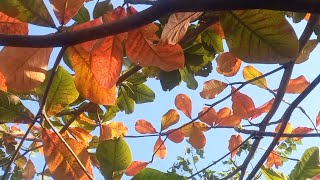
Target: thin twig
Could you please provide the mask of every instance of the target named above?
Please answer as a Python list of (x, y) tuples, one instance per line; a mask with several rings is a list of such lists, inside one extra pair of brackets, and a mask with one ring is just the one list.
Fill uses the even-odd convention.
[[(250, 130), (235, 128), (235, 131), (244, 134), (248, 134), (253, 135), (257, 137), (274, 137), (278, 135), (280, 133), (271, 132), (267, 132), (254, 130)], [(320, 137), (320, 134), (318, 133), (299, 134), (298, 133), (292, 134), (284, 133), (280, 136), (283, 137), (302, 137), (300, 138), (309, 137)]]

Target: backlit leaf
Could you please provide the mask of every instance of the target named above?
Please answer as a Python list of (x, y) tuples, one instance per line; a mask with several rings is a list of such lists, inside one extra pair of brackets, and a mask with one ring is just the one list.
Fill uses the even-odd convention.
[(128, 128), (123, 122), (109, 122), (111, 123), (103, 124), (101, 128), (99, 140), (101, 141), (106, 140), (108, 140), (125, 136), (126, 134), (127, 136)]
[[(78, 98), (79, 94), (75, 86), (74, 81), (72, 75), (68, 72), (61, 66), (59, 66), (57, 71), (51, 84), (51, 86), (48, 95), (45, 108), (46, 108), (47, 114), (47, 115), (51, 116), (61, 111), (70, 104), (74, 102)], [(47, 77), (44, 82), (45, 83), (42, 83), (39, 89), (41, 90), (41, 94), (42, 96), (44, 92), (48, 83), (48, 78), (49, 78), (52, 71), (48, 71), (51, 73), (48, 73)]]
[(163, 44), (169, 44), (174, 45), (178, 43), (183, 37), (187, 31), (190, 22), (194, 20), (203, 14), (203, 12), (180, 12), (170, 15), (170, 16), (167, 23), (164, 27), (161, 36), (160, 43)]
[[(72, 155), (63, 142), (59, 138), (55, 133), (45, 129), (42, 130), (42, 135), (43, 149), (46, 153), (44, 154), (47, 165), (54, 179), (86, 179), (88, 178), (85, 173), (80, 167), (76, 160)], [(77, 156), (84, 166), (88, 172), (92, 175), (92, 168), (90, 162), (89, 153), (88, 153), (85, 145), (76, 141), (76, 140), (70, 138), (66, 138), (65, 140)]]
[(31, 48), (9, 47), (4, 47), (0, 53), (0, 71), (6, 80), (6, 85), (10, 88), (18, 92), (24, 92), (29, 91), (34, 88), (41, 84), (45, 79), (45, 75), (50, 55), (52, 51), (52, 48)]
[(35, 174), (36, 174), (36, 170), (34, 165), (32, 161), (30, 160), (29, 159), (25, 167), (24, 168), (24, 172), (22, 174), (25, 180), (31, 180), (33, 179)]
[(168, 136), (168, 140), (169, 139), (173, 142), (178, 143), (182, 142), (184, 139), (184, 133), (179, 129), (174, 129), (170, 130), (164, 133), (165, 134), (169, 134)]
[(261, 114), (269, 112), (274, 102), (274, 98), (264, 104), (257, 108), (256, 108), (250, 112), (251, 119), (253, 119), (260, 116)]
[[(253, 100), (248, 96), (237, 91), (232, 96), (232, 104), (233, 114), (240, 117), (244, 119), (249, 119), (251, 115), (251, 111), (255, 109), (255, 106)], [(232, 91), (235, 91), (234, 87), (233, 89), (232, 87)]]
[[(143, 67), (154, 66), (158, 67), (165, 71), (170, 71), (178, 69), (184, 67), (184, 54), (182, 49), (179, 44), (174, 45), (166, 44), (168, 45), (153, 44), (153, 40), (154, 41), (160, 40), (156, 37), (155, 33), (159, 28), (154, 24), (152, 23), (147, 25), (128, 32), (128, 38), (126, 42), (126, 49), (127, 55), (130, 60), (135, 63), (139, 63), (139, 65)], [(136, 12), (131, 6), (128, 11), (132, 14)]]
[(279, 11), (265, 10), (241, 10), (239, 11), (227, 11), (221, 18), (221, 22), (229, 49), (239, 58), (246, 62), (259, 63), (285, 63), (292, 60), (298, 56), (298, 48), (299, 50), (298, 40), (294, 30), (285, 18), (284, 13)]
[(126, 114), (131, 114), (134, 110), (134, 100), (130, 97), (129, 97), (128, 93), (124, 87), (120, 87), (119, 91), (118, 92), (117, 104), (118, 106), (121, 111), (125, 111)]
[(148, 168), (144, 168), (142, 171), (135, 176), (134, 176), (132, 180), (148, 180), (152, 179), (163, 180), (185, 180), (185, 178), (176, 174), (177, 173), (164, 173), (155, 169)]
[(242, 61), (236, 57), (233, 53), (229, 52), (227, 52), (220, 54), (216, 59), (217, 65), (216, 69), (218, 73), (222, 74), (225, 76), (229, 77), (233, 76), (237, 74), (240, 68)]
[(41, 0), (1, 0), (0, 3), (0, 11), (6, 14), (11, 17), (15, 18), (21, 21), (37, 25), (51, 27), (55, 27), (55, 25), (43, 1)]
[(114, 85), (111, 89), (107, 89), (101, 86), (94, 77), (92, 72), (90, 68), (91, 63), (90, 58), (90, 54), (84, 50), (84, 49), (79, 46), (74, 46), (67, 49), (67, 53), (76, 74), (75, 75), (75, 84), (80, 94), (84, 97), (97, 104), (108, 105), (114, 105), (116, 100), (116, 88)]
[(226, 38), (224, 36), (224, 32), (220, 22), (216, 22), (218, 23), (215, 23), (209, 27), (211, 30), (217, 34), (218, 34), (218, 36), (222, 39)]
[(81, 142), (88, 145), (89, 141), (91, 141), (93, 136), (85, 129), (80, 127), (69, 127), (67, 132), (71, 133), (73, 137), (80, 142)]
[(203, 133), (197, 126), (198, 125), (193, 124), (192, 127), (190, 136), (189, 141), (192, 146), (196, 149), (201, 149), (205, 146), (206, 142), (206, 138)]
[(175, 99), (175, 104), (176, 108), (184, 113), (187, 117), (191, 118), (192, 114), (192, 103), (191, 98), (184, 94), (178, 94)]
[(304, 62), (308, 60), (309, 58), (310, 53), (315, 49), (319, 42), (318, 40), (314, 39), (310, 40), (308, 40), (306, 44), (301, 51), (298, 57), (295, 62), (295, 63), (299, 64)]
[(201, 36), (202, 42), (203, 42), (207, 45), (211, 47), (212, 47), (215, 52), (216, 53), (220, 53), (224, 51), (223, 46), (222, 40), (221, 39), (218, 34), (213, 31), (214, 30), (208, 29), (202, 33)]
[(161, 137), (158, 137), (158, 138), (154, 146), (153, 152), (156, 154), (154, 155), (160, 158), (163, 159), (166, 157), (166, 147), (163, 140), (162, 141)]
[(100, 142), (97, 148), (96, 153), (97, 158), (100, 164), (101, 165), (100, 170), (106, 179), (114, 179), (114, 173), (115, 175), (117, 171), (122, 171), (129, 167), (132, 161), (132, 156), (130, 148), (126, 141), (121, 138), (116, 139), (104, 141)]
[[(253, 67), (254, 66), (248, 65), (250, 66), (246, 66), (243, 70), (243, 76), (246, 81), (248, 81), (252, 79), (256, 78), (263, 75), (262, 74), (262, 73)], [(251, 82), (251, 84), (253, 84), (261, 88), (266, 89), (267, 87), (267, 82), (265, 78), (263, 77), (255, 81)]]
[(149, 163), (149, 162), (133, 161), (130, 166), (126, 169), (126, 173), (124, 173), (128, 176), (134, 176), (144, 169)]
[[(311, 132), (315, 129), (311, 128), (305, 127), (296, 127), (298, 128), (294, 128), (291, 133), (294, 134), (306, 134)], [(294, 137), (293, 139), (296, 141), (300, 139), (302, 139), (302, 137)]]
[(206, 81), (203, 85), (203, 89), (200, 93), (200, 96), (205, 99), (212, 99), (217, 95), (223, 91), (227, 86), (227, 84), (223, 82), (216, 80), (208, 80), (210, 81)]
[(10, 17), (6, 15), (1, 12), (0, 13), (0, 33), (3, 34), (8, 34), (23, 35), (27, 35), (28, 33), (28, 24), (20, 21), (14, 18)]
[(195, 78), (195, 74), (190, 70), (186, 67), (185, 67), (181, 69), (179, 69), (179, 70), (181, 77), (182, 80), (186, 83), (188, 88), (193, 90), (197, 89), (198, 85), (198, 83), (196, 79)]
[(274, 165), (278, 168), (280, 165), (281, 167), (283, 163), (281, 159), (277, 153), (278, 152), (272, 151), (269, 155), (267, 159), (266, 165), (269, 169), (270, 168)]
[(227, 108), (229, 107), (223, 107), (225, 108), (221, 108), (217, 113), (217, 114), (220, 119), (223, 118), (230, 116), (232, 112), (231, 109)]
[(320, 112), (319, 112), (316, 118), (316, 126), (318, 127), (320, 124)]
[(239, 151), (240, 147), (236, 148), (238, 146), (243, 142), (241, 141), (243, 141), (241, 136), (240, 135), (240, 134), (236, 135), (232, 135), (229, 140), (229, 144), (228, 148), (231, 153), (231, 158), (234, 158), (238, 151)]
[(156, 130), (151, 123), (145, 120), (141, 119), (139, 120), (137, 120), (135, 126), (135, 130), (141, 134), (154, 134), (158, 132)]
[(209, 109), (209, 107), (204, 107), (201, 112), (199, 112), (198, 116), (200, 117), (199, 119), (203, 122), (209, 125), (210, 126), (214, 125), (215, 123), (219, 118), (214, 108)]
[(179, 120), (180, 117), (177, 111), (173, 109), (170, 109), (169, 111), (162, 116), (161, 123), (161, 130), (164, 130), (168, 128), (172, 125), (176, 124)]
[(192, 132), (193, 126), (197, 126), (200, 131), (205, 132), (209, 130), (209, 128), (205, 123), (199, 122), (194, 122), (192, 123), (187, 125), (181, 128), (181, 130), (184, 134), (185, 137), (190, 137)]
[[(287, 124), (283, 133), (285, 134), (289, 134), (292, 133), (293, 129), (293, 128), (291, 124), (292, 123), (287, 123)], [(278, 133), (280, 128), (282, 124), (283, 123), (279, 123), (276, 127), (274, 132), (277, 133)], [(287, 138), (284, 137), (281, 137), (279, 140), (279, 142)]]
[(236, 126), (240, 125), (241, 121), (241, 117), (234, 115), (229, 115), (231, 116), (224, 117), (217, 120), (216, 123), (219, 126)]
[(305, 78), (303, 75), (300, 76), (294, 79), (290, 79), (286, 90), (286, 93), (299, 94), (301, 94), (310, 84)]
[(53, 8), (53, 10), (60, 24), (66, 24), (77, 14), (79, 10), (82, 6), (85, 0), (50, 0), (50, 2)]
[(137, 84), (139, 85), (134, 85), (130, 86), (131, 89), (134, 96), (134, 100), (136, 104), (146, 103), (149, 102), (153, 102), (155, 98), (155, 94), (147, 85), (143, 84)]
[(277, 171), (272, 168), (268, 168), (264, 165), (263, 165), (260, 170), (261, 170), (262, 173), (266, 179), (267, 180), (285, 180), (289, 178), (284, 174)]

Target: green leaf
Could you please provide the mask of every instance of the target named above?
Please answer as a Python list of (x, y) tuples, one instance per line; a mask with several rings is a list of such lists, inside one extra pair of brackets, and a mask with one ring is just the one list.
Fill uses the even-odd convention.
[(143, 84), (138, 84), (140, 85), (131, 85), (130, 87), (132, 91), (133, 97), (132, 97), (137, 104), (145, 103), (149, 102), (153, 102), (155, 98), (155, 94), (147, 85)]
[(301, 158), (289, 175), (289, 179), (292, 180), (303, 180), (314, 177), (315, 176), (320, 173), (320, 166), (319, 151), (319, 147), (314, 147), (307, 149), (303, 154)]
[(84, 23), (90, 21), (90, 15), (88, 10), (83, 6), (79, 9), (78, 13), (72, 18), (72, 19), (78, 23), (79, 24)]
[(170, 91), (175, 87), (180, 84), (181, 80), (181, 76), (179, 70), (169, 71), (171, 72), (162, 71), (161, 69), (159, 76), (160, 81), (163, 91)]
[(197, 89), (198, 85), (198, 82), (195, 80), (194, 73), (190, 72), (187, 68), (187, 67), (182, 68), (184, 69), (179, 69), (182, 80), (186, 83), (188, 88), (193, 90)]
[(208, 55), (212, 54), (203, 46), (206, 44), (198, 43), (196, 44), (195, 44), (185, 50), (186, 53), (197, 55)]
[(174, 173), (164, 173), (160, 171), (154, 169), (148, 168), (144, 168), (142, 171), (132, 178), (132, 180), (151, 180), (149, 179), (156, 180), (182, 180), (187, 179)]
[(110, 11), (114, 10), (113, 9), (113, 5), (109, 2), (112, 0), (105, 0), (107, 1), (98, 2), (94, 8), (93, 13), (93, 18), (95, 19), (101, 16), (107, 12)]
[(141, 84), (147, 81), (147, 77), (142, 73), (138, 72), (136, 73), (135, 73), (128, 78), (127, 78), (126, 82), (127, 81), (133, 84), (138, 85), (136, 84)]
[(202, 42), (203, 42), (214, 49), (215, 53), (217, 53), (224, 52), (223, 45), (222, 41), (218, 35), (210, 29), (207, 29), (206, 31), (201, 34)]
[(133, 112), (134, 110), (134, 100), (130, 97), (128, 95), (128, 91), (127, 93), (124, 87), (120, 87), (119, 90), (118, 94), (117, 103), (118, 106), (121, 111), (125, 111), (126, 114), (129, 114)]
[(26, 122), (30, 122), (32, 119), (33, 121), (34, 116), (29, 109), (28, 109), (23, 105), (18, 97), (10, 93), (4, 92), (5, 91), (0, 91), (0, 122), (3, 123), (13, 123), (13, 122), (17, 123)]
[(108, 179), (113, 179), (113, 174), (117, 172), (125, 170), (131, 164), (132, 158), (131, 150), (130, 150), (129, 146), (126, 141), (121, 138), (118, 139), (110, 140), (100, 142), (97, 148), (96, 153), (97, 158), (101, 166), (100, 170), (101, 170), (103, 175)]
[(309, 58), (310, 53), (315, 49), (319, 42), (318, 40), (314, 39), (310, 40), (308, 40), (306, 44), (302, 50), (301, 51), (296, 61), (294, 62), (297, 64), (303, 63), (304, 62), (308, 60)]
[(116, 113), (120, 111), (119, 107), (117, 105), (115, 106), (111, 106), (107, 107), (107, 110), (104, 116), (103, 122), (109, 121), (113, 119), (116, 115)]
[[(74, 102), (78, 98), (79, 94), (75, 86), (74, 81), (74, 80), (71, 74), (66, 71), (62, 66), (59, 66), (51, 85), (48, 95), (45, 108), (48, 115), (49, 116), (55, 115), (56, 114), (60, 112), (66, 107), (70, 104)], [(48, 83), (48, 77), (50, 77), (52, 70), (48, 71), (45, 81), (41, 84), (41, 85), (36, 91), (42, 95), (42, 97), (45, 90)]]
[(226, 11), (222, 17), (221, 20), (226, 40), (230, 51), (243, 61), (254, 63), (285, 63), (297, 58), (299, 46), (298, 40), (294, 30), (285, 18), (284, 14), (282, 12), (269, 10), (245, 10), (243, 11)]
[(268, 168), (264, 165), (263, 165), (260, 170), (261, 170), (262, 174), (265, 176), (266, 180), (286, 180), (287, 178), (287, 176), (282, 173), (279, 172), (272, 169), (273, 168)]
[(21, 21), (37, 25), (49, 27), (55, 27), (55, 25), (52, 18), (49, 13), (45, 5), (42, 0), (1, 0), (0, 3), (0, 11), (11, 17), (15, 18)]
[(201, 69), (196, 72), (195, 75), (195, 76), (208, 77), (210, 73), (211, 73), (213, 69), (212, 66), (212, 62), (210, 62), (212, 61), (208, 62), (205, 66), (201, 67)]

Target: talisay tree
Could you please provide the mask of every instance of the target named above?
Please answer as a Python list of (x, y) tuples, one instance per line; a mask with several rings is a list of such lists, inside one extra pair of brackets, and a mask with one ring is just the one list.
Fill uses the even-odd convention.
[[(136, 179), (156, 179), (215, 178), (251, 179), (260, 177), (261, 173), (268, 179), (300, 179), (315, 178), (320, 171), (318, 147), (309, 147), (299, 160), (290, 158), (289, 155), (304, 137), (319, 137), (316, 127), (320, 125), (320, 118), (309, 117), (304, 108), (298, 105), (320, 83), (320, 75), (310, 83), (306, 79), (303, 74), (297, 78), (291, 78), (293, 67), (308, 60), (309, 55), (318, 44), (318, 39), (310, 39), (312, 33), (318, 34), (319, 24), (320, 1), (260, 0), (225, 1), (215, 0), (124, 0), (122, 7), (114, 7), (110, 1), (70, 0), (0, 0), (0, 45), (4, 46), (0, 53), (0, 122), (0, 159), (3, 172), (2, 179), (33, 179), (37, 173), (42, 177), (49, 176), (55, 179), (94, 179), (93, 167), (97, 167), (106, 179), (119, 179), (125, 174)], [(208, 77), (198, 98), (208, 99), (209, 104), (205, 104), (203, 110), (197, 113), (192, 112), (192, 102), (188, 95), (181, 93), (174, 100), (176, 109), (170, 109), (161, 117), (161, 127), (154, 122), (141, 119), (136, 121), (135, 130), (129, 129), (123, 122), (112, 120), (120, 110), (128, 114), (133, 113), (135, 104), (152, 102), (157, 95), (145, 83), (149, 78), (158, 79), (164, 91), (171, 90), (184, 81), (189, 89), (196, 89), (198, 85), (195, 76)], [(166, 142), (171, 141), (178, 144), (183, 141), (188, 141), (192, 147), (187, 149), (195, 164), (203, 153), (203, 148), (211, 145), (205, 141), (207, 133), (217, 128), (229, 128), (233, 129), (225, 156), (219, 157), (203, 169), (191, 170), (189, 159), (181, 157), (171, 168), (171, 172), (167, 173), (151, 168), (154, 158), (166, 158)], [(157, 136), (150, 161), (133, 159), (126, 138), (152, 137)], [(257, 107), (253, 98), (241, 91), (242, 87), (251, 87), (256, 86), (275, 97)], [(293, 125), (289, 122), (294, 109), (302, 111), (314, 126)], [(55, 33), (44, 35), (28, 35), (28, 24), (54, 29)], [(45, 157), (45, 165), (43, 169), (36, 169), (28, 154), (35, 151)], [(209, 73), (230, 77), (243, 74), (243, 82), (229, 82), (208, 78)], [(296, 23), (307, 20), (307, 24), (299, 40), (288, 20), (289, 17)], [(283, 166), (284, 160), (296, 160), (297, 164), (291, 172), (281, 173), (272, 167)], [(279, 87), (272, 89), (268, 86), (267, 77), (282, 70), (281, 78), (273, 78), (279, 82)], [(227, 157), (226, 166), (231, 169), (225, 172), (215, 172), (210, 168)], [(262, 140), (267, 136), (275, 137), (262, 154), (256, 154)], [(278, 64), (276, 69), (262, 73), (257, 69), (255, 64)], [(24, 104), (29, 101), (35, 101), (40, 105), (37, 112), (30, 111)], [(273, 118), (282, 102), (288, 105), (278, 120)], [(233, 105), (224, 107), (218, 110), (215, 106), (224, 102), (230, 98)], [(259, 160), (252, 168), (247, 169), (255, 153)], [(298, 94), (290, 102), (284, 99), (285, 93)], [(150, 5), (139, 13), (135, 8), (136, 4)], [(180, 168), (190, 173), (189, 177), (178, 173)], [(50, 58), (53, 49), (59, 50), (58, 56)], [(234, 161), (236, 155), (243, 157), (240, 163)], [(274, 132), (267, 131), (267, 127), (276, 125)], [(178, 122), (180, 118), (188, 119), (187, 123)], [(49, 58), (53, 64), (52, 68), (48, 69)], [(142, 135), (137, 136), (129, 135), (136, 131)], [(86, 8), (88, 4), (95, 4), (94, 8)], [(60, 67), (62, 60), (66, 64)], [(223, 92), (227, 92), (227, 96), (222, 96)]]

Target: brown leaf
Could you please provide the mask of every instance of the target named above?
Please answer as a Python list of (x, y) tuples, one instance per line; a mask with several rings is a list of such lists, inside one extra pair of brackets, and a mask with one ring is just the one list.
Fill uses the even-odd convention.
[(166, 147), (163, 140), (162, 141), (161, 137), (158, 137), (158, 138), (154, 146), (154, 151), (153, 151), (157, 157), (158, 157), (162, 159), (164, 159), (166, 156)]
[(26, 165), (22, 174), (25, 180), (31, 180), (33, 179), (35, 174), (36, 174), (36, 170), (34, 165), (32, 161), (30, 160), (28, 160)]
[[(294, 128), (291, 133), (294, 134), (307, 134), (313, 131), (313, 130), (312, 128), (304, 127), (296, 127), (298, 128)], [(302, 137), (294, 137), (293, 139), (296, 141), (300, 139), (302, 139)]]
[(239, 151), (240, 147), (236, 148), (238, 146), (243, 142), (241, 141), (243, 141), (241, 136), (240, 135), (240, 134), (236, 135), (232, 135), (229, 140), (229, 144), (228, 148), (231, 153), (231, 158), (235, 158), (234, 157), (237, 153)]
[(196, 19), (204, 13), (202, 12), (179, 12), (171, 15), (170, 16), (167, 23), (164, 27), (162, 32), (160, 41), (159, 43), (163, 44), (167, 44), (176, 45), (183, 37), (187, 31), (189, 26), (190, 22)]
[(137, 120), (135, 126), (135, 130), (141, 134), (154, 134), (158, 132), (156, 130), (151, 123), (145, 120), (141, 119), (139, 120)]
[(126, 170), (125, 174), (128, 176), (135, 176), (137, 174), (146, 167), (149, 163), (149, 162), (133, 161), (131, 164)]
[(20, 21), (14, 18), (8, 16), (1, 12), (0, 13), (0, 34), (4, 34), (19, 35), (27, 35), (28, 33), (28, 24)]
[(0, 53), (0, 72), (4, 76), (6, 80), (6, 84), (9, 88), (14, 90), (18, 92), (27, 92), (41, 84), (45, 79), (45, 75), (50, 55), (52, 51), (52, 48), (32, 48), (10, 47), (4, 47)]
[(200, 121), (201, 121), (209, 125), (209, 126), (213, 126), (215, 123), (219, 118), (215, 110), (212, 108), (211, 107), (210, 111), (208, 107), (204, 107), (201, 112), (199, 112), (198, 116), (200, 116)]
[(122, 122), (110, 122), (110, 123), (102, 125), (100, 133), (99, 141), (108, 140), (115, 138), (123, 137), (123, 136), (127, 135), (128, 129), (126, 125)]
[[(85, 173), (80, 167), (76, 160), (69, 151), (64, 144), (55, 133), (45, 129), (42, 129), (42, 137), (43, 147), (45, 154), (44, 154), (46, 162), (51, 173), (54, 179), (88, 179)], [(76, 140), (70, 138), (66, 138), (65, 140), (77, 156), (84, 166), (89, 173), (93, 176), (92, 169), (90, 164), (89, 153), (88, 153), (85, 145), (76, 141)]]
[(212, 99), (217, 95), (221, 93), (227, 86), (227, 84), (223, 82), (216, 80), (211, 80), (204, 82), (203, 86), (203, 90), (200, 92), (200, 96), (205, 99)]
[(187, 117), (191, 118), (192, 114), (192, 102), (189, 96), (188, 96), (184, 94), (178, 94), (175, 99), (175, 104), (176, 108), (184, 113)]
[[(179, 143), (183, 141), (184, 139), (184, 133), (179, 129), (172, 129), (174, 130), (170, 130), (164, 133), (165, 134), (169, 134), (168, 137), (172, 142)], [(172, 132), (173, 131), (175, 132)]]
[(177, 111), (173, 109), (170, 109), (167, 113), (162, 116), (161, 125), (161, 130), (164, 130), (168, 128), (172, 125), (176, 124), (179, 120), (180, 117)]
[(53, 10), (56, 16), (60, 23), (61, 24), (66, 24), (77, 14), (79, 10), (82, 6), (85, 0), (50, 0), (50, 2), (53, 8)]
[(206, 142), (206, 138), (203, 133), (197, 126), (198, 125), (192, 124), (192, 127), (190, 136), (189, 141), (192, 146), (196, 149), (201, 149), (205, 146)]
[(277, 169), (280, 165), (281, 167), (283, 163), (281, 159), (278, 155), (277, 152), (273, 151), (269, 154), (266, 164), (268, 168), (271, 168), (274, 164), (276, 167)]
[[(255, 106), (253, 100), (248, 96), (237, 91), (232, 96), (232, 106), (233, 114), (240, 117), (240, 118), (245, 119), (249, 119), (251, 115), (251, 110), (252, 112), (255, 108)], [(232, 88), (232, 92), (236, 91), (235, 90), (235, 88)]]
[(216, 69), (218, 73), (223, 74), (223, 75), (228, 77), (233, 76), (237, 74), (240, 68), (242, 61), (239, 59), (234, 55), (230, 52), (226, 52), (221, 54), (216, 58), (217, 64), (217, 65)]

